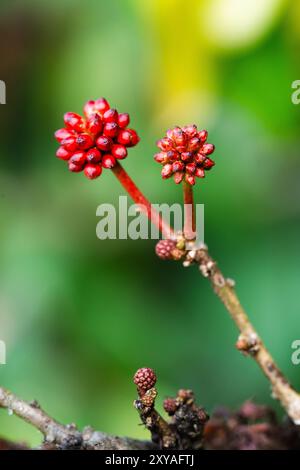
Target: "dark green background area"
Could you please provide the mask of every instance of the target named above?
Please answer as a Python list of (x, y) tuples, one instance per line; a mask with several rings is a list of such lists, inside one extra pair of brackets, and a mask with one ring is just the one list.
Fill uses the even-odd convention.
[[(116, 204), (123, 190), (109, 170), (92, 183), (81, 174), (71, 174), (55, 156), (57, 146), (52, 133), (61, 126), (64, 111), (80, 112), (85, 100), (104, 96), (121, 111), (130, 112), (132, 125), (140, 134), (141, 141), (124, 162), (126, 169), (153, 202), (181, 202), (181, 188), (160, 178), (160, 166), (154, 162), (155, 142), (170, 126), (193, 122), (209, 130), (209, 141), (216, 144), (216, 166), (195, 188), (195, 201), (205, 204), (205, 239), (225, 274), (236, 280), (238, 293), (258, 330), (277, 361), (296, 387), (300, 388), (300, 368), (291, 363), (291, 341), (300, 338), (299, 319), (299, 291), (300, 177), (299, 144), (300, 106), (291, 104), (292, 82), (300, 78), (299, 55), (299, 4), (291, 1), (273, 2), (273, 18), (254, 33), (245, 45), (236, 36), (235, 47), (229, 48), (203, 32), (198, 10), (210, 2), (192, 0), (188, 12), (184, 1), (154, 0), (151, 9), (141, 0), (26, 2), (2, 2), (0, 25), (0, 78), (7, 84), (7, 105), (0, 105), (0, 202), (1, 218), (0, 241), (0, 338), (7, 343), (7, 365), (0, 367), (1, 384), (27, 399), (37, 398), (50, 414), (63, 421), (91, 425), (104, 431), (135, 436), (146, 436), (131, 405), (136, 393), (131, 378), (137, 367), (152, 366), (158, 374), (159, 400), (183, 387), (192, 388), (210, 413), (217, 404), (235, 407), (248, 398), (273, 405), (268, 384), (255, 363), (239, 354), (234, 348), (237, 332), (227, 313), (196, 268), (184, 269), (179, 263), (163, 262), (154, 256), (155, 241), (101, 240), (96, 239), (96, 207), (103, 202)], [(3, 410), (0, 414), (1, 434), (35, 444), (39, 442), (38, 432)], [(193, 31), (190, 60), (177, 52), (177, 45), (167, 39), (182, 20), (178, 42)], [(192, 65), (193, 75), (182, 66), (182, 61)], [(185, 94), (193, 99), (182, 100)]]

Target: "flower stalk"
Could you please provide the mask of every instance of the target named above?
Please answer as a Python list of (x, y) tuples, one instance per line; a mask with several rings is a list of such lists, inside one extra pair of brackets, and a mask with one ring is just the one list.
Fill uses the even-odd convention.
[(186, 261), (183, 263), (187, 266), (196, 262), (202, 275), (210, 280), (214, 291), (224, 305), (240, 332), (240, 335), (236, 344), (237, 349), (255, 360), (271, 384), (273, 398), (279, 400), (289, 416), (296, 425), (300, 425), (300, 395), (289, 383), (277, 365), (250, 321), (249, 318), (241, 304), (234, 287), (235, 285), (234, 281), (230, 279), (226, 279), (217, 264), (209, 254), (206, 245), (200, 249), (187, 252)]

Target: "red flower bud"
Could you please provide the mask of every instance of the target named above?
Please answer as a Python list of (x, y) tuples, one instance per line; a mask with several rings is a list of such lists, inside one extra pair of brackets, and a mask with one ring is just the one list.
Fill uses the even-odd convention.
[(184, 176), (184, 172), (178, 172), (174, 173), (174, 180), (176, 184), (182, 183), (180, 182), (182, 181)]
[(186, 168), (187, 173), (191, 174), (195, 173), (196, 168), (196, 164), (192, 162), (193, 163), (188, 163), (185, 168)]
[(180, 172), (184, 171), (185, 167), (185, 164), (181, 161), (176, 161), (172, 164), (172, 168), (173, 172), (177, 172), (180, 171)]
[(215, 148), (213, 144), (205, 143), (207, 144), (204, 144), (201, 151), (205, 154), (208, 155), (212, 153), (213, 153)]
[(89, 117), (90, 115), (95, 113), (95, 102), (94, 100), (90, 100), (85, 103), (83, 110), (86, 117)]
[(172, 129), (168, 129), (166, 133), (167, 138), (171, 140), (172, 142), (176, 141), (174, 140), (174, 136), (178, 131), (180, 132), (182, 131), (180, 127), (178, 126), (177, 126)]
[(71, 112), (67, 112), (64, 116), (64, 121), (67, 127), (79, 132), (83, 130), (84, 128), (84, 122), (83, 118), (79, 115), (75, 113)]
[(59, 142), (60, 146), (56, 153), (57, 157), (68, 162), (70, 171), (77, 172), (84, 170), (86, 176), (91, 179), (97, 178), (102, 173), (102, 167), (109, 169), (115, 167), (117, 159), (124, 159), (127, 155), (127, 148), (136, 145), (139, 141), (139, 137), (135, 131), (127, 128), (129, 121), (129, 115), (126, 113), (119, 114), (115, 109), (111, 109), (109, 103), (103, 98), (95, 100), (90, 100), (84, 104), (84, 117), (72, 112), (67, 112), (64, 116), (66, 127), (60, 129), (55, 132), (55, 138)]
[(70, 137), (74, 137), (74, 131), (64, 128), (57, 130), (54, 135), (57, 141), (60, 143), (64, 140)]
[(183, 127), (183, 131), (186, 133), (189, 138), (193, 138), (192, 137), (196, 136), (197, 132), (197, 126), (195, 125), (189, 125), (191, 126), (187, 126)]
[(172, 142), (171, 140), (167, 138), (164, 138), (157, 141), (157, 146), (160, 150), (165, 151), (173, 150), (172, 149)]
[(70, 159), (70, 163), (74, 163), (73, 164), (78, 166), (83, 167), (83, 166), (86, 161), (86, 153), (83, 151), (77, 151), (72, 155)]
[(128, 147), (134, 146), (135, 145), (139, 142), (139, 138), (136, 132), (135, 131), (130, 129), (125, 129), (127, 130), (121, 130), (118, 135), (118, 137), (117, 139), (119, 143), (124, 145)]
[(179, 157), (178, 152), (174, 151), (175, 150), (172, 150), (168, 151), (166, 155), (169, 162), (170, 161), (176, 161)]
[(108, 109), (108, 110), (104, 112), (103, 117), (103, 121), (106, 123), (110, 122), (114, 122), (117, 123), (118, 121), (118, 114), (116, 110), (114, 109)]
[(156, 377), (155, 373), (152, 369), (148, 368), (140, 368), (142, 369), (138, 369), (134, 376), (134, 382), (137, 386), (139, 390), (141, 390), (145, 392), (150, 389), (153, 388), (156, 382)]
[(214, 151), (214, 145), (205, 143), (208, 135), (206, 130), (198, 131), (196, 125), (190, 125), (182, 128), (176, 127), (167, 131), (166, 136), (158, 141), (156, 146), (163, 151), (154, 156), (157, 162), (163, 165), (161, 174), (164, 179), (169, 178), (174, 172), (174, 180), (176, 184), (180, 183), (184, 177), (186, 182), (191, 185), (195, 185), (195, 177), (203, 178), (205, 175), (205, 170), (209, 170), (215, 163), (206, 156)]
[(117, 123), (115, 122), (106, 122), (103, 129), (103, 134), (106, 136), (111, 137), (115, 137), (118, 133), (119, 128)]
[(177, 405), (176, 399), (170, 398), (168, 398), (164, 400), (163, 405), (164, 410), (167, 412), (169, 416), (170, 416), (174, 415), (178, 407), (178, 403)]
[(164, 179), (169, 178), (172, 174), (173, 173), (172, 164), (165, 164), (162, 169), (161, 174)]
[(110, 109), (110, 105), (109, 104), (105, 98), (102, 98), (95, 100), (94, 107), (97, 112), (102, 116), (106, 111)]
[(101, 135), (101, 136), (98, 137), (96, 141), (96, 144), (98, 148), (104, 151), (109, 151), (112, 145), (112, 141), (109, 137)]
[(159, 163), (163, 163), (163, 162), (167, 163), (167, 156), (165, 152), (162, 152), (158, 153), (154, 155), (154, 159)]
[(208, 135), (208, 132), (205, 130), (200, 131), (198, 133), (198, 137), (203, 144), (207, 139)]
[(190, 175), (186, 173), (185, 178), (186, 182), (190, 184), (190, 185), (194, 185), (195, 183), (195, 177), (192, 175)]
[(61, 145), (68, 151), (71, 152), (73, 152), (78, 149), (76, 140), (77, 138), (74, 136), (71, 136), (61, 141)]
[(191, 161), (191, 160), (193, 157), (193, 153), (191, 152), (182, 152), (181, 155), (181, 160), (185, 162)]
[(180, 128), (176, 128), (173, 132), (173, 140), (178, 150), (182, 149), (183, 152), (183, 150), (187, 141), (187, 136), (184, 131)]
[(157, 256), (164, 260), (169, 260), (173, 259), (172, 253), (176, 248), (176, 241), (168, 239), (162, 239), (156, 244), (155, 251)]
[(63, 147), (59, 147), (57, 151), (56, 152), (56, 156), (61, 159), (66, 161), (69, 160), (72, 154)]
[(205, 155), (204, 155), (200, 152), (199, 152), (195, 155), (194, 160), (197, 164), (201, 164), (205, 161), (206, 157)]
[(207, 170), (211, 169), (215, 164), (215, 162), (209, 158), (206, 158), (203, 164), (203, 168), (205, 168)]

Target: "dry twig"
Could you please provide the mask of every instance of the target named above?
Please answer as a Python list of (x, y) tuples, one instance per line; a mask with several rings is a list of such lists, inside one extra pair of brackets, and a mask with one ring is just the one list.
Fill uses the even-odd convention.
[(300, 396), (289, 383), (280, 370), (250, 321), (240, 302), (235, 290), (235, 283), (230, 279), (226, 279), (219, 268), (217, 264), (208, 252), (207, 247), (204, 245), (198, 249), (186, 252), (186, 257), (184, 262), (184, 266), (188, 266), (194, 263), (198, 264), (201, 274), (210, 280), (213, 290), (225, 306), (240, 332), (240, 335), (236, 344), (237, 348), (251, 357), (255, 360), (271, 383), (273, 397), (279, 400), (289, 416), (295, 424), (300, 425)]

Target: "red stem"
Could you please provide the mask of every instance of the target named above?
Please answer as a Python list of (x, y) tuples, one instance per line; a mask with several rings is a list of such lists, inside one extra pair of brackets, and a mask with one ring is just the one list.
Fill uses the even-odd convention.
[(124, 169), (118, 161), (115, 166), (111, 169), (119, 181), (128, 193), (135, 203), (141, 205), (142, 211), (146, 214), (149, 219), (159, 230), (166, 238), (170, 238), (174, 233), (173, 229), (170, 226), (152, 206), (149, 200), (144, 196)]
[(183, 185), (184, 207), (184, 235), (186, 239), (191, 240), (195, 239), (195, 213), (193, 191), (193, 187), (189, 184), (183, 180)]

